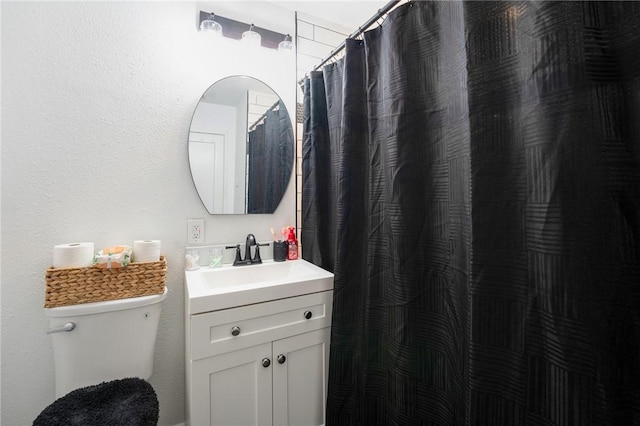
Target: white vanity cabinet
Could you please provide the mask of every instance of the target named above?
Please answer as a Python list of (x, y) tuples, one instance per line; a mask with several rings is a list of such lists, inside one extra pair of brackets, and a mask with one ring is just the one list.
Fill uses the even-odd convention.
[(187, 319), (187, 416), (190, 425), (244, 425), (324, 425), (333, 290), (328, 290), (304, 295), (191, 315)]

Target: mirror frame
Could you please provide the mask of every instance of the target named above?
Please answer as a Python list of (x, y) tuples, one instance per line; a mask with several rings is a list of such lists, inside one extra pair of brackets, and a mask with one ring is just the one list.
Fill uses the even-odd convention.
[[(292, 178), (295, 165), (295, 139), (291, 117), (282, 98), (269, 85), (254, 77), (246, 75), (231, 75), (218, 80), (207, 88), (196, 105), (191, 119), (187, 144), (189, 166), (193, 184), (203, 205), (209, 214), (239, 215), (252, 214), (273, 214), (282, 200)], [(199, 114), (203, 114), (203, 104), (211, 104), (213, 109), (220, 107), (216, 116), (217, 124), (212, 125), (235, 127), (237, 131), (227, 133), (237, 135), (232, 147), (235, 154), (230, 154), (231, 150), (224, 137), (218, 138), (217, 131), (203, 132), (200, 126), (209, 125), (209, 120), (204, 125), (202, 119), (195, 124)], [(210, 102), (227, 92), (235, 90), (235, 97), (248, 99), (252, 90), (256, 92), (256, 97), (261, 97), (266, 111), (253, 123), (257, 114), (250, 115), (248, 101), (243, 111), (239, 111), (236, 107), (228, 106), (229, 101), (224, 101), (220, 104)], [(254, 138), (251, 147), (249, 127), (255, 127), (258, 131), (253, 133), (265, 133), (262, 139)], [(261, 155), (264, 147), (270, 147), (265, 156), (253, 161), (249, 154)], [(227, 167), (231, 163), (236, 163), (232, 166), (233, 176), (219, 170), (220, 166)], [(259, 174), (259, 179), (255, 177), (251, 178), (252, 169), (247, 170), (249, 164), (258, 164), (258, 172), (255, 167), (253, 174)], [(209, 170), (204, 163), (202, 167), (195, 162), (206, 163), (208, 159), (214, 162)], [(267, 109), (268, 96), (278, 100)], [(239, 197), (241, 191), (243, 196), (242, 211), (239, 211)], [(224, 196), (222, 207), (213, 200)], [(191, 140), (196, 136), (203, 137), (208, 140)], [(269, 92), (267, 96), (259, 96), (259, 89), (265, 94)], [(244, 138), (240, 135), (242, 127), (245, 129)], [(257, 143), (261, 144), (259, 149), (252, 148)], [(197, 155), (195, 143), (200, 142), (199, 146)], [(264, 164), (271, 164), (271, 167), (260, 168)], [(261, 127), (269, 128), (270, 132), (265, 132)], [(270, 194), (275, 194), (275, 199), (270, 199)], [(234, 194), (231, 199), (227, 199), (229, 194)], [(237, 83), (242, 87), (232, 87)], [(250, 199), (250, 194), (258, 194)], [(241, 164), (245, 165), (240, 172)], [(268, 118), (270, 123), (266, 125)], [(233, 120), (233, 126), (229, 124)]]

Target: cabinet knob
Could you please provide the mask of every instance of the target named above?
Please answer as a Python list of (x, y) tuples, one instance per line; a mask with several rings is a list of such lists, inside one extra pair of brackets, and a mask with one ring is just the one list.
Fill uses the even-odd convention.
[(310, 319), (312, 316), (312, 312), (310, 311), (306, 311), (304, 312), (304, 316), (306, 319)]
[(262, 361), (262, 366), (266, 368), (270, 366), (271, 362), (270, 359), (266, 358), (265, 357)]
[(231, 333), (233, 336), (237, 336), (239, 335), (241, 331), (240, 327), (236, 326), (235, 326), (231, 328)]
[(277, 362), (280, 364), (284, 364), (286, 360), (286, 356), (282, 354), (279, 354), (277, 357)]

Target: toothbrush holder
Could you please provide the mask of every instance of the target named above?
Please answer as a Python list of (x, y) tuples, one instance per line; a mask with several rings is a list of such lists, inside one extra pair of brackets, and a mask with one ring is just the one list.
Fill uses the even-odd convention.
[(279, 240), (273, 242), (273, 258), (275, 262), (285, 261), (287, 257), (288, 247), (288, 242)]

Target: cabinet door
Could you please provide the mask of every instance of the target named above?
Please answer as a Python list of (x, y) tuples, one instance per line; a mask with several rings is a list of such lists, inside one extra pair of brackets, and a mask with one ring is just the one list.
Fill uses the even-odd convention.
[[(190, 422), (193, 426), (216, 425), (233, 426), (272, 425), (272, 346), (270, 342), (260, 345), (195, 361), (192, 365), (192, 383), (190, 407)], [(263, 359), (269, 359), (268, 367), (263, 366)]]
[(329, 359), (330, 326), (322, 329), (279, 340), (273, 342), (273, 420), (275, 425), (323, 425), (325, 420), (326, 395)]

